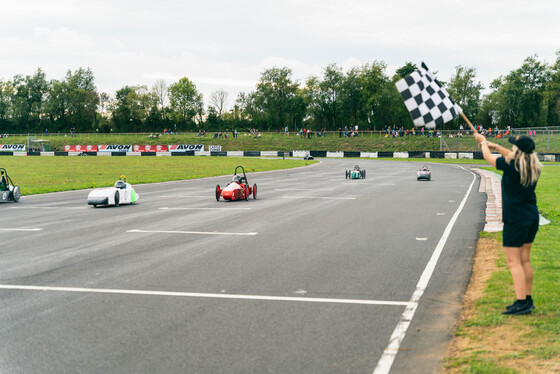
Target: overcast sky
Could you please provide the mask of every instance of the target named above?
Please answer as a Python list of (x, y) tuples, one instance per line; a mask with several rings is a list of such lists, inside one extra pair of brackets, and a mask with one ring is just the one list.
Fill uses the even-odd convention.
[(422, 61), (443, 80), (448, 80), (458, 65), (476, 68), (479, 80), (487, 87), (491, 80), (520, 67), (526, 57), (536, 54), (541, 61), (553, 63), (560, 48), (560, 0), (515, 1), (475, 0), (462, 1), (420, 0), (205, 0), (199, 1), (149, 0), (48, 0), (0, 0), (0, 79), (11, 80), (15, 74), (31, 75), (41, 66), (49, 79), (63, 79), (68, 69), (92, 68), (99, 91), (111, 94), (126, 85), (146, 85), (149, 89), (157, 79), (163, 79), (170, 84), (185, 76), (193, 81), (207, 102), (211, 93), (218, 90), (229, 91), (228, 107), (232, 106), (239, 92), (253, 92), (263, 70), (273, 67), (290, 67), (293, 72), (293, 79), (303, 82), (311, 75), (320, 75), (327, 64), (336, 63), (346, 70), (375, 60), (386, 62), (388, 76), (408, 61), (418, 64)]

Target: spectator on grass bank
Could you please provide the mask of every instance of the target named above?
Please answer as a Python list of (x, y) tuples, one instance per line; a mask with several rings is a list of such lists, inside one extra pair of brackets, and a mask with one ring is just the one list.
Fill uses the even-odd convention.
[[(504, 225), (502, 237), (507, 262), (513, 281), (517, 301), (507, 307), (502, 314), (507, 315), (519, 315), (531, 313), (534, 308), (532, 297), (533, 270), (530, 261), (530, 252), (532, 244), (539, 228), (539, 215), (535, 190), (541, 171), (541, 165), (535, 152), (535, 144), (531, 138), (524, 136), (510, 137), (509, 141), (514, 145), (511, 151), (492, 142), (488, 142), (484, 136), (479, 134), (474, 134), (478, 144), (482, 151), (484, 159), (499, 170), (503, 171), (502, 182), (502, 213)], [(491, 149), (497, 151), (501, 156), (491, 155)]]

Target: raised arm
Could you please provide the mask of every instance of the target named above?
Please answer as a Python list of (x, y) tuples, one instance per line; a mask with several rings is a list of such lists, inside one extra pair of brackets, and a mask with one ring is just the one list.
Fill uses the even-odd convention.
[[(495, 150), (498, 150), (494, 147), (499, 147), (506, 151), (506, 149), (495, 144), (496, 143), (488, 142), (483, 135), (476, 133), (475, 132), (474, 136), (477, 141), (479, 147), (482, 151), (484, 159), (488, 162), (491, 166), (496, 167), (496, 160), (498, 156), (492, 154), (490, 150), (491, 145)], [(500, 154), (502, 152), (498, 151)]]

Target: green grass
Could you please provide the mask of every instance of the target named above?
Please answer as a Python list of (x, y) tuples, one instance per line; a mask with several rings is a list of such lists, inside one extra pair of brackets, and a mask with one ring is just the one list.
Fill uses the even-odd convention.
[[(70, 137), (65, 134), (52, 134), (46, 137), (41, 134), (35, 134), (39, 138), (46, 138), (51, 141), (52, 151), (63, 151), (65, 145), (131, 144), (135, 145), (158, 144), (166, 145), (173, 144), (191, 144), (220, 145), (224, 151), (262, 151), (266, 150), (273, 151), (309, 150), (318, 151), (357, 151), (366, 152), (389, 151), (440, 151), (440, 138), (414, 137), (386, 138), (378, 133), (365, 133), (358, 137), (350, 138), (340, 138), (337, 133), (328, 133), (325, 137), (302, 139), (293, 133), (287, 137), (279, 133), (262, 133), (262, 138), (255, 138), (241, 132), (237, 139), (229, 138), (213, 139), (210, 133), (203, 137), (197, 137), (192, 133), (173, 135), (163, 135), (158, 139), (150, 139), (147, 134), (79, 134), (75, 137)], [(473, 136), (465, 136), (461, 138), (443, 138), (447, 146), (443, 146), (442, 150), (471, 152), (478, 151)], [(555, 134), (550, 137), (540, 134), (535, 137), (537, 152), (560, 153), (560, 134)], [(7, 139), (0, 139), (0, 144), (24, 144), (28, 141), (25, 136), (12, 136)], [(509, 146), (507, 139), (491, 139), (499, 144)]]
[(292, 168), (312, 164), (317, 161), (247, 158), (205, 157), (55, 157), (13, 157), (5, 156), (0, 159), (0, 167), (6, 168), (11, 178), (20, 188), (23, 195), (110, 186), (122, 175), (126, 175), (128, 183), (135, 184), (189, 179), (233, 174), (236, 165), (243, 165), (247, 173), (260, 171)]
[[(551, 223), (540, 228), (531, 251), (531, 261), (534, 271), (533, 297), (535, 301), (536, 308), (531, 315), (514, 317), (501, 315), (505, 305), (511, 303), (515, 295), (511, 277), (503, 251), (497, 261), (498, 271), (494, 272), (488, 282), (483, 297), (475, 304), (475, 316), (459, 326), (458, 334), (467, 335), (474, 341), (482, 337), (475, 335), (481, 326), (490, 328), (503, 325), (509, 326), (513, 329), (527, 329), (528, 333), (522, 335), (517, 345), (519, 350), (512, 354), (519, 358), (531, 355), (534, 362), (549, 361), (558, 362), (560, 355), (560, 292), (560, 225), (560, 166), (545, 166), (536, 189), (539, 210)], [(505, 357), (493, 357), (493, 371), (486, 371), (479, 366), (486, 360), (486, 354), (473, 354), (468, 358), (452, 358), (448, 360), (447, 368), (461, 367), (464, 373), (510, 372), (511, 361)], [(501, 244), (501, 233), (483, 233), (485, 237), (493, 238)]]

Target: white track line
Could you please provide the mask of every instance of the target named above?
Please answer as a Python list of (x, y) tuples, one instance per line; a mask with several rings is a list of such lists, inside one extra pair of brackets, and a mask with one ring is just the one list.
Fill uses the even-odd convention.
[(353, 197), (315, 197), (295, 196), (282, 196), (282, 198), (297, 199), (321, 199), (340, 200), (354, 200), (357, 198)]
[(214, 196), (210, 194), (208, 195), (200, 195), (196, 196), (192, 195), (164, 195), (158, 197), (162, 198), (211, 198)]
[(252, 208), (241, 208), (221, 207), (198, 207), (200, 208), (194, 207), (171, 207), (173, 208), (165, 207), (161, 207), (160, 210), (249, 210)]
[(187, 234), (210, 235), (222, 235), (243, 236), (254, 236), (258, 234), (257, 232), (242, 233), (226, 232), (209, 232), (187, 231), (178, 231), (156, 230), (142, 230), (135, 229), (131, 230), (127, 230), (126, 232), (131, 233), (157, 233), (180, 234)]
[(88, 209), (88, 207), (86, 206), (75, 207), (59, 206), (61, 207), (53, 206), (32, 206), (20, 205), (22, 206), (15, 207), (11, 207), (11, 209), (43, 209), (64, 210), (77, 210)]
[(144, 295), (153, 296), (195, 297), (200, 298), (225, 299), (258, 300), (269, 301), (289, 301), (298, 302), (352, 304), (369, 305), (404, 306), (408, 306), (409, 302), (353, 299), (312, 298), (296, 297), (269, 296), (255, 295), (225, 294), (181, 292), (155, 291), (139, 290), (111, 289), (84, 288), (66, 287), (51, 287), (20, 285), (6, 285), (0, 284), (0, 289), (44, 291), (72, 292), (93, 293), (116, 294)]
[(469, 171), (474, 177), (469, 187), (458, 208), (449, 222), (433, 253), (420, 278), (405, 310), (402, 314), (400, 319), (390, 338), (389, 344), (385, 349), (373, 373), (374, 374), (388, 374), (396, 356), (417, 308), (420, 300), (430, 280), (447, 240), (456, 221), (464, 206), (476, 180), (476, 176), (473, 172)]
[(324, 189), (318, 189), (304, 188), (298, 189), (300, 188), (277, 188), (273, 190), (276, 191), (333, 191), (336, 189), (328, 189), (330, 188)]
[(24, 229), (22, 228), (0, 228), (0, 231), (16, 231), (29, 232), (40, 231), (43, 229), (41, 228)]
[(168, 193), (171, 191), (188, 191), (186, 190), (195, 191), (201, 191), (201, 188), (195, 187), (183, 187), (179, 188), (175, 188), (167, 189), (164, 191), (157, 191), (139, 192), (139, 193), (143, 195), (148, 194), (164, 193)]

